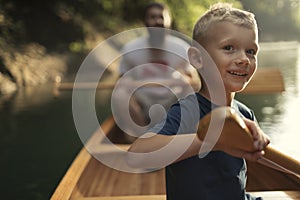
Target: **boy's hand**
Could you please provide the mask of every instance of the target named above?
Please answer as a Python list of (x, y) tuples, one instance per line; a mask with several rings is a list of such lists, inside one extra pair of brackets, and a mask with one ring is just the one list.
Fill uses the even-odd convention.
[(252, 135), (254, 141), (253, 146), (254, 144), (254, 149), (258, 150), (259, 151), (264, 150), (266, 147), (270, 142), (270, 141), (269, 137), (265, 134), (264, 133), (260, 128), (255, 122), (248, 119), (243, 119), (246, 125), (250, 131)]
[(250, 161), (256, 161), (261, 158), (264, 154), (264, 150), (269, 143), (270, 143), (270, 139), (269, 138), (260, 128), (257, 124), (256, 122), (244, 118), (243, 120), (250, 131), (250, 132), (252, 135), (254, 141), (253, 143), (254, 149), (257, 151), (251, 152), (241, 151), (240, 157), (242, 157)]
[(249, 161), (256, 161), (260, 159), (264, 154), (264, 150), (266, 147), (270, 142), (270, 141), (269, 137), (265, 134), (264, 133), (255, 122), (248, 119), (243, 119), (253, 138), (253, 147), (254, 151), (252, 152), (242, 150), (237, 148), (233, 148), (224, 144), (216, 144), (216, 150), (221, 150), (233, 156), (237, 157), (244, 158)]

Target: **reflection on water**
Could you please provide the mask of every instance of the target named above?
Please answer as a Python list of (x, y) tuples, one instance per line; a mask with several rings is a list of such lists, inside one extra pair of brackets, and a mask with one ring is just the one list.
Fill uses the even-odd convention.
[[(78, 136), (73, 122), (72, 109), (71, 92), (62, 92), (59, 98), (53, 98), (52, 89), (53, 84), (34, 88), (27, 88), (12, 96), (6, 96), (0, 103), (0, 175), (1, 179), (0, 184), (0, 189), (1, 199), (15, 199), (42, 200), (49, 199), (55, 188), (63, 176), (68, 167), (79, 151), (82, 147), (82, 143)], [(103, 120), (111, 112), (107, 106), (108, 102), (106, 98), (100, 98), (108, 95), (99, 93), (99, 100), (96, 104), (100, 114), (99, 120)]]
[(237, 97), (253, 109), (261, 126), (262, 129), (270, 136), (272, 144), (276, 147), (300, 160), (300, 150), (299, 145), (300, 141), (299, 120), (298, 116), (300, 112), (300, 98), (299, 91), (300, 87), (299, 83), (300, 77), (300, 44), (294, 45), (289, 44), (285, 46), (284, 43), (274, 43), (269, 49), (270, 45), (263, 46), (259, 56), (259, 67), (276, 67), (280, 68), (284, 78), (286, 92), (281, 94), (261, 95), (238, 95)]

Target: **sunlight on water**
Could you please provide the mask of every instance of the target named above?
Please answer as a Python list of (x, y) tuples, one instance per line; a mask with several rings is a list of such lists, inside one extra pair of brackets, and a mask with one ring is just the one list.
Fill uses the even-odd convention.
[(300, 147), (299, 149), (300, 139), (299, 122), (300, 122), (299, 118), (300, 108), (300, 101), (299, 94), (292, 99), (288, 101), (285, 105), (285, 112), (281, 115), (282, 120), (278, 123), (277, 128), (276, 134), (273, 134), (272, 138), (271, 138), (274, 145), (279, 148), (292, 155), (299, 160), (300, 160)]
[(299, 92), (300, 88), (299, 84), (300, 76), (300, 49), (298, 46), (296, 66), (294, 71), (295, 77), (294, 84), (287, 85), (287, 89), (286, 94), (282, 97), (287, 99), (283, 103), (282, 107), (283, 111), (282, 115), (281, 115), (277, 125), (275, 125), (276, 129), (276, 134), (273, 134), (272, 139), (273, 144), (277, 147), (292, 155), (300, 161), (300, 132), (299, 128), (300, 122), (299, 116), (300, 110), (300, 96)]
[[(271, 50), (261, 53), (265, 56), (262, 60), (265, 66), (279, 66), (283, 74), (285, 83), (286, 91), (282, 95), (278, 95), (274, 105), (267, 105), (261, 109), (263, 116), (260, 122), (262, 128), (271, 138), (271, 142), (275, 147), (299, 160), (300, 160), (300, 132), (299, 128), (300, 122), (299, 116), (300, 110), (300, 96), (299, 92), (300, 88), (299, 84), (300, 78), (300, 46), (298, 42), (298, 46), (290, 49), (276, 50)], [(277, 44), (281, 46), (283, 45)]]
[(300, 93), (300, 46), (298, 42), (281, 42), (277, 43), (270, 43), (262, 44), (261, 52), (259, 53), (258, 66), (262, 68), (274, 67), (279, 68), (283, 76), (285, 87), (284, 93), (272, 94), (242, 95), (238, 95), (237, 98), (253, 109), (260, 125), (264, 132), (270, 136), (272, 145), (281, 151), (299, 160), (300, 160), (300, 133), (299, 129), (300, 121)]

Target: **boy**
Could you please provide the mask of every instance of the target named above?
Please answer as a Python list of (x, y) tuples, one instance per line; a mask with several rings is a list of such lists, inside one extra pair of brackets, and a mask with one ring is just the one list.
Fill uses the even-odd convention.
[[(202, 82), (202, 87), (199, 92), (195, 94), (198, 111), (193, 105), (195, 101), (192, 94), (172, 106), (165, 121), (157, 125), (145, 134), (152, 136), (137, 139), (132, 145), (128, 152), (144, 153), (140, 156), (129, 153), (128, 160), (129, 164), (136, 167), (160, 167), (166, 165), (166, 184), (168, 200), (193, 200), (197, 199), (206, 200), (232, 200), (261, 199), (252, 197), (245, 192), (246, 178), (246, 164), (245, 159), (252, 161), (258, 160), (264, 153), (263, 149), (268, 145), (269, 139), (256, 124), (253, 112), (243, 104), (234, 99), (235, 93), (244, 89), (252, 77), (257, 67), (258, 39), (257, 25), (253, 14), (233, 7), (229, 4), (219, 4), (214, 5), (199, 19), (194, 28), (193, 34), (194, 44), (188, 51), (190, 63), (199, 70)], [(204, 158), (198, 158), (199, 150), (204, 141), (200, 141), (196, 136), (197, 124), (201, 118), (207, 114), (214, 108), (219, 106), (229, 106), (233, 108), (243, 117), (246, 124), (251, 131), (254, 141), (255, 152), (246, 152), (236, 149), (229, 149), (217, 143)], [(220, 77), (224, 86), (224, 99), (218, 98), (212, 99), (212, 90), (221, 91), (218, 85), (207, 85)], [(199, 46), (197, 48), (196, 41), (204, 48), (215, 63), (218, 74), (211, 72), (212, 66), (202, 59), (204, 54)], [(168, 146), (172, 146), (167, 150), (161, 150)], [(187, 146), (182, 144), (191, 143)]]

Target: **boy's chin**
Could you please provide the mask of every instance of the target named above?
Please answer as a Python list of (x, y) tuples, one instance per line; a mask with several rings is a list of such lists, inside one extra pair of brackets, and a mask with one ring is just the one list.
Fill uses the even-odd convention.
[(230, 91), (233, 92), (237, 93), (241, 92), (245, 89), (247, 85), (238, 85), (240, 86), (235, 86), (231, 87)]

